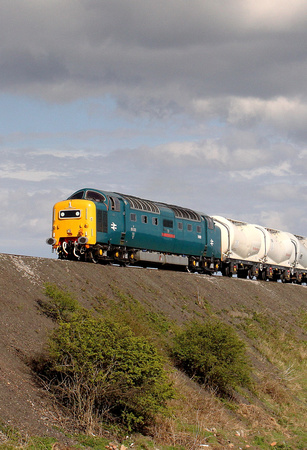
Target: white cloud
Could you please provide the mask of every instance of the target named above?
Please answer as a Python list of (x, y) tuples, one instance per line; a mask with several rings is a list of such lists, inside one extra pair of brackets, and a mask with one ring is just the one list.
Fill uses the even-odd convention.
[(245, 0), (242, 4), (242, 8), (245, 13), (244, 18), (247, 22), (247, 26), (261, 27), (265, 27), (271, 30), (282, 30), (289, 29), (292, 25), (297, 25), (304, 22), (307, 9), (305, 0), (294, 0), (290, 2), (286, 0), (270, 0), (269, 2), (265, 0), (259, 0), (256, 2), (252, 0)]
[(19, 171), (17, 170), (13, 172), (9, 171), (1, 170), (0, 168), (0, 177), (4, 179), (13, 179), (23, 181), (40, 182), (53, 178), (57, 178), (58, 174), (55, 172), (45, 171), (21, 170)]
[(267, 100), (256, 98), (247, 97), (243, 98), (231, 98), (228, 115), (229, 124), (243, 124), (253, 121), (266, 123), (279, 128), (284, 128), (289, 131), (294, 125), (296, 129), (304, 126), (303, 125), (307, 121), (307, 104), (296, 98), (286, 98), (281, 96)]
[(233, 172), (231, 174), (232, 178), (236, 178), (240, 176), (249, 180), (263, 176), (269, 176), (270, 178), (277, 177), (286, 177), (290, 175), (295, 175), (295, 172), (291, 168), (290, 162), (285, 161), (281, 163), (274, 166), (266, 166), (252, 169)]

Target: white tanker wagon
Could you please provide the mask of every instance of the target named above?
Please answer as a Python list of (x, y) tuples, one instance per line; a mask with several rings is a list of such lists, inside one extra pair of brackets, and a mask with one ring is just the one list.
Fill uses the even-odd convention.
[(299, 246), (298, 249), (298, 267), (303, 270), (306, 270), (307, 266), (307, 238), (300, 236), (296, 236), (298, 235), (294, 236), (297, 238)]
[(307, 238), (299, 237), (283, 231), (270, 229), (257, 225), (230, 219), (219, 216), (214, 216), (213, 218), (216, 225), (221, 230), (221, 251), (222, 257), (221, 268), (223, 275), (230, 276), (236, 273), (239, 278), (254, 277), (264, 280), (268, 279), (276, 281), (279, 280), (286, 282), (294, 281), (300, 283), (307, 280)]

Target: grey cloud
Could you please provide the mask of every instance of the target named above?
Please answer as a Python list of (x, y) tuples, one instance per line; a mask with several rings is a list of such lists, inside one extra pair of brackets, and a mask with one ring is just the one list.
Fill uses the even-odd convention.
[(110, 92), (119, 99), (127, 97), (127, 88), (131, 89), (130, 101), (139, 96), (143, 104), (155, 100), (183, 106), (186, 98), (197, 98), (201, 96), (235, 95), (242, 96), (251, 95), (267, 98), (277, 95), (293, 95), (306, 89), (306, 29), (303, 22), (303, 14), (293, 15), (290, 29), (287, 23), (275, 30), (273, 20), (263, 27), (263, 20), (255, 23), (250, 18), (248, 9), (234, 1), (227, 2), (175, 1), (162, 2), (136, 1), (93, 1), (85, 2), (68, 0), (64, 2), (51, 2), (42, 7), (40, 2), (29, 2), (18, 0), (19, 8), (7, 0), (2, 7), (2, 24), (0, 35), (3, 46), (1, 59), (9, 64), (3, 67), (7, 74), (1, 80), (2, 87), (16, 89), (55, 101), (100, 93)]

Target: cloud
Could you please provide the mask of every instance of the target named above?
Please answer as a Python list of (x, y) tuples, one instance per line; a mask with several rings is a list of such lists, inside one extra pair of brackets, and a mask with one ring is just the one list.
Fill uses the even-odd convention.
[(41, 182), (48, 179), (57, 177), (57, 172), (28, 170), (25, 166), (21, 165), (13, 166), (9, 166), (5, 167), (0, 165), (0, 177), (4, 179), (13, 179), (22, 181)]
[(249, 28), (254, 25), (255, 27), (259, 28), (259, 24), (262, 24), (263, 28), (267, 28), (277, 30), (283, 30), (288, 29), (294, 25), (303, 24), (305, 20), (303, 16), (306, 11), (306, 4), (304, 0), (295, 0), (290, 3), (286, 0), (271, 0), (268, 2), (264, 0), (255, 2), (252, 0), (246, 0), (241, 8), (245, 11), (244, 18)]
[(111, 94), (116, 97), (120, 105), (133, 110), (133, 105), (138, 104), (144, 112), (169, 109), (175, 112), (185, 107), (188, 99), (196, 100), (205, 96), (214, 97), (235, 94), (240, 97), (253, 94), (263, 98), (268, 96), (268, 80), (274, 97), (282, 95), (293, 96), (306, 87), (306, 54), (305, 41), (307, 4), (300, 1), (273, 1), (274, 7), (268, 6), (266, 1), (255, 2), (176, 0), (165, 2), (105, 0), (93, 1), (68, 0), (64, 2), (54, 1), (42, 7), (39, 1), (17, 1), (18, 7), (7, 0), (2, 2), (2, 17), (0, 37), (3, 44), (1, 52), (1, 88), (35, 95), (50, 101), (61, 102), (86, 96)]
[(0, 93), (0, 142), (1, 148), (0, 177), (3, 181), (0, 192), (6, 229), (12, 232), (11, 240), (17, 252), (20, 238), (25, 249), (25, 239), (42, 252), (40, 242), (49, 233), (52, 204), (83, 186), (117, 191), (191, 207), (212, 214), (220, 214), (273, 227), (287, 229), (306, 235), (305, 211), (307, 170), (306, 130), (307, 110), (307, 3), (302, 0), (241, 1), (183, 0), (156, 1), (142, 0), (55, 0), (43, 3), (38, 0), (3, 0), (1, 4), (0, 31)]
[(258, 98), (252, 98), (246, 97), (244, 98), (232, 98), (230, 101), (228, 116), (229, 123), (239, 125), (254, 122), (266, 123), (281, 130), (285, 129), (288, 131), (294, 127), (297, 128), (302, 128), (307, 119), (307, 104), (296, 98), (290, 99), (292, 98), (279, 97), (266, 100)]

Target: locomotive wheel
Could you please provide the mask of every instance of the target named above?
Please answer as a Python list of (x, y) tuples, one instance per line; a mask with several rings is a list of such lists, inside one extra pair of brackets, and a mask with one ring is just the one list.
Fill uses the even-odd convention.
[(95, 264), (97, 264), (99, 261), (98, 255), (92, 252), (90, 252), (89, 257), (90, 261), (94, 263)]

